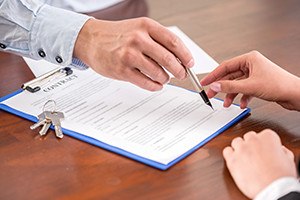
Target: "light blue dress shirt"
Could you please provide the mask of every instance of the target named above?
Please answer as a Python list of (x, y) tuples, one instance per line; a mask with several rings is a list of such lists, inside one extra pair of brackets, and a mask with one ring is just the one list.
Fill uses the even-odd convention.
[(50, 5), (56, 7), (61, 8), (72, 11), (82, 13), (88, 13), (98, 11), (115, 5), (122, 2), (124, 0), (39, 0)]
[(0, 50), (35, 59), (35, 60), (44, 59), (52, 63), (63, 65), (68, 65), (72, 63), (72, 60), (79, 63), (79, 61), (73, 58), (73, 50), (77, 36), (84, 24), (90, 17), (86, 15), (76, 13), (62, 9), (50, 6), (37, 0), (0, 0)]

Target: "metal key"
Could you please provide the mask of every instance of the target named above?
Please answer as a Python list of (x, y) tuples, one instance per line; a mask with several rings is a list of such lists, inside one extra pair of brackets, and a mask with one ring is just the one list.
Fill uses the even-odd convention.
[(51, 120), (47, 118), (46, 119), (45, 112), (42, 113), (38, 115), (38, 120), (39, 118), (38, 122), (37, 122), (31, 126), (30, 127), (31, 130), (35, 129), (40, 126), (43, 125), (42, 129), (39, 132), (40, 135), (42, 136), (46, 134), (51, 124)]
[(61, 120), (64, 119), (64, 114), (62, 112), (54, 111), (50, 112), (52, 111), (44, 111), (45, 117), (47, 119), (51, 120), (51, 121), (54, 126), (55, 131), (56, 135), (56, 137), (61, 138), (63, 138), (63, 135), (61, 127)]
[(46, 121), (44, 125), (40, 131), (39, 132), (40, 135), (42, 136), (46, 134), (51, 125), (51, 121), (48, 119), (46, 119)]

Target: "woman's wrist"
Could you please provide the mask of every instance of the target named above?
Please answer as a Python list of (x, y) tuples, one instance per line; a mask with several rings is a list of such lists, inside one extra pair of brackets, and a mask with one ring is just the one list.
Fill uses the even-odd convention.
[(293, 76), (289, 81), (290, 84), (288, 84), (289, 86), (285, 89), (289, 91), (287, 95), (289, 96), (289, 103), (292, 107), (293, 111), (294, 110), (300, 111), (300, 78), (296, 76), (293, 75)]

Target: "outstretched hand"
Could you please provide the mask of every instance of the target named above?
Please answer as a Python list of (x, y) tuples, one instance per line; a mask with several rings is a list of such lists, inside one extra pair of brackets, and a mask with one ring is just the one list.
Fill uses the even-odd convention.
[(240, 102), (240, 107), (245, 108), (253, 97), (257, 97), (266, 100), (275, 102), (288, 109), (300, 110), (300, 94), (299, 90), (300, 84), (300, 78), (295, 76), (281, 68), (256, 51), (252, 51), (252, 52), (236, 57), (224, 62), (217, 68), (201, 80), (201, 84), (205, 86), (210, 84), (210, 88), (207, 92), (209, 98), (211, 98), (220, 92), (226, 93), (224, 104), (225, 107), (229, 107), (237, 95), (241, 92), (242, 96)]

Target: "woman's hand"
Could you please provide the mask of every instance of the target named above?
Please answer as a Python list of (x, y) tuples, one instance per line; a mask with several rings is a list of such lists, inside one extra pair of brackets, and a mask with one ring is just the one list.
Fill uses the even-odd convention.
[(204, 86), (210, 84), (210, 88), (207, 92), (210, 99), (219, 92), (227, 93), (224, 102), (224, 107), (229, 107), (235, 98), (240, 92), (242, 95), (240, 102), (240, 107), (245, 109), (252, 97), (255, 97), (270, 101), (276, 102), (285, 108), (289, 109), (300, 110), (300, 79), (297, 77), (281, 68), (256, 51), (252, 51), (252, 52), (236, 57), (224, 62), (217, 68), (201, 80), (201, 84)]
[(274, 131), (267, 129), (257, 133), (252, 131), (245, 134), (243, 138), (239, 137), (232, 140), (231, 146), (227, 147), (223, 150), (223, 155), (230, 173), (239, 189), (248, 197), (252, 199), (261, 191), (275, 180), (285, 177), (290, 177), (297, 178), (296, 166), (294, 160), (294, 154), (289, 150), (283, 146), (278, 135)]

